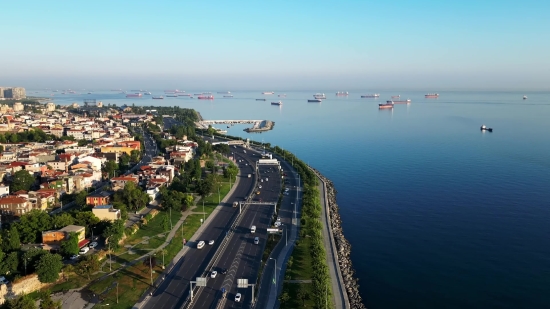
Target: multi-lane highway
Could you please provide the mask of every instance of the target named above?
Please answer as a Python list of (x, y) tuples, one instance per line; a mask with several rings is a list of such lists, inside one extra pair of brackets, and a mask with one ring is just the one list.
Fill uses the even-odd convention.
[[(270, 166), (260, 165), (258, 174), (262, 177), (256, 188), (252, 202), (245, 210), (241, 219), (230, 239), (217, 264), (211, 269), (218, 272), (217, 278), (208, 278), (207, 287), (203, 288), (194, 300), (192, 308), (202, 308), (206, 309), (215, 308), (222, 302), (224, 308), (248, 308), (252, 298), (251, 288), (243, 289), (237, 289), (237, 279), (248, 279), (249, 284), (255, 284), (258, 277), (258, 272), (268, 236), (267, 229), (271, 224), (274, 218), (275, 208), (281, 188), (281, 176), (277, 166)], [(241, 293), (242, 297), (239, 303), (235, 303), (235, 297), (236, 293)], [(261, 157), (256, 153), (252, 153), (252, 157), (256, 161)], [(256, 226), (256, 231), (251, 233), (252, 225)], [(260, 239), (257, 245), (254, 241), (255, 236)], [(228, 272), (224, 275), (220, 273), (224, 268)], [(224, 300), (222, 294), (223, 290), (227, 291)], [(272, 203), (270, 204), (259, 204), (260, 198), (263, 203)], [(244, 149), (238, 148), (241, 153)], [(252, 151), (248, 150), (248, 155)]]
[[(153, 293), (151, 297), (141, 308), (155, 308), (165, 309), (180, 308), (189, 294), (189, 282), (202, 275), (206, 268), (229, 229), (232, 223), (238, 215), (239, 208), (232, 208), (232, 202), (237, 201), (243, 201), (244, 198), (252, 194), (255, 181), (253, 163), (254, 155), (238, 152), (235, 155), (236, 159), (244, 160), (247, 165), (240, 164), (239, 183), (229, 198), (224, 206), (211, 220), (209, 224), (195, 240), (195, 242), (188, 242), (189, 250), (181, 259), (160, 285)], [(207, 245), (200, 249), (196, 249), (196, 244), (199, 240), (203, 240), (208, 243), (209, 239), (216, 241), (213, 246)], [(248, 178), (248, 173), (253, 176)]]

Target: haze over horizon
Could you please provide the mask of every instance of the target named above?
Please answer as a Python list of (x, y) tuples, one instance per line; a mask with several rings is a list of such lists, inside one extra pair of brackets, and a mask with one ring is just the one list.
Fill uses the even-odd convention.
[(4, 3), (2, 11), (7, 13), (0, 20), (0, 28), (7, 30), (4, 43), (9, 42), (0, 52), (0, 85), (32, 88), (74, 88), (99, 89), (126, 88), (253, 89), (275, 90), (282, 89), (338, 89), (342, 90), (396, 88), (440, 90), (445, 89), (489, 89), (550, 90), (550, 40), (544, 40), (550, 28), (550, 22), (544, 14), (550, 10), (550, 4), (542, 1), (466, 1), (447, 3), (426, 0), (410, 1), (397, 0), (381, 3), (370, 3), (366, 1), (281, 1), (270, 4), (248, 1), (216, 1), (184, 3), (136, 1), (128, 2), (99, 1), (80, 3), (65, 1), (47, 2), (29, 0)]

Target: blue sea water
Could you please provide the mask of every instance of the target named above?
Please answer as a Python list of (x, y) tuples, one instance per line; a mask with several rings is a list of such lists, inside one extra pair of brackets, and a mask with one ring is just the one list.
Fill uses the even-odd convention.
[[(184, 98), (166, 98), (161, 101), (148, 98), (127, 99), (121, 94), (105, 91), (87, 95), (56, 95), (54, 102), (64, 104), (75, 102), (82, 104), (82, 98), (95, 98), (105, 103), (147, 105), (174, 105), (196, 109), (207, 119), (268, 119), (276, 122), (274, 130), (260, 134), (249, 134), (242, 131), (246, 126), (239, 125), (229, 128), (219, 125), (230, 134), (265, 141), (293, 152), (332, 180), (336, 186), (345, 235), (352, 245), (352, 260), (359, 279), (361, 294), (368, 308), (550, 308), (550, 156), (550, 92), (445, 91), (436, 99), (425, 99), (424, 94), (432, 91), (384, 91), (378, 99), (361, 99), (360, 95), (372, 92), (350, 92), (349, 97), (336, 97), (333, 90), (322, 103), (306, 103), (316, 91), (286, 92), (287, 97), (265, 96), (260, 92), (233, 92), (234, 98), (227, 99), (213, 91), (216, 100), (208, 101)], [(398, 94), (413, 101), (410, 105), (396, 105), (393, 110), (378, 110), (377, 104)], [(494, 132), (480, 132), (481, 124), (494, 128)], [(270, 105), (270, 101), (283, 101), (282, 107)], [(192, 90), (188, 93), (198, 93), (206, 90)], [(265, 102), (255, 98), (268, 98)], [(29, 95), (45, 95), (41, 92)]]

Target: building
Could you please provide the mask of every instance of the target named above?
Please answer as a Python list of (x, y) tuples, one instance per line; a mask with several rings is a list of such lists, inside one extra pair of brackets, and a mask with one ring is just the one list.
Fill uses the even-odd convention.
[(46, 111), (50, 112), (55, 111), (56, 107), (54, 103), (50, 102), (46, 104)]
[(16, 112), (23, 111), (24, 109), (24, 105), (20, 102), (15, 102), (13, 106), (13, 111)]
[(0, 214), (3, 216), (20, 216), (32, 210), (27, 200), (27, 199), (19, 197), (11, 196), (0, 198)]
[(115, 209), (114, 210), (113, 205), (101, 205), (94, 207), (92, 210), (93, 214), (101, 220), (105, 220), (114, 221), (120, 219), (121, 219), (121, 212), (119, 209)]
[(137, 186), (138, 182), (138, 178), (129, 176), (121, 176), (119, 177), (115, 177), (111, 178), (111, 181), (113, 188), (124, 188), (125, 184), (130, 181), (135, 183)]
[(42, 243), (51, 247), (55, 247), (60, 245), (64, 240), (68, 239), (70, 233), (73, 232), (77, 234), (79, 242), (79, 247), (83, 247), (85, 245), (89, 242), (85, 238), (85, 227), (81, 226), (74, 225), (70, 225), (58, 230), (54, 230), (46, 231), (42, 232)]
[(10, 192), (9, 187), (10, 186), (0, 185), (0, 197), (3, 197), (9, 195)]
[(7, 99), (13, 99), (17, 100), (26, 98), (26, 93), (25, 88), (21, 87), (0, 87), (0, 98)]
[(112, 193), (105, 191), (100, 192), (91, 194), (86, 197), (86, 204), (89, 205), (95, 205), (93, 206), (102, 205), (107, 205), (110, 203), (111, 199)]
[(131, 151), (137, 149), (130, 147), (112, 146), (110, 147), (104, 147), (100, 148), (101, 152), (104, 153), (120, 153), (124, 152), (129, 155), (131, 155)]

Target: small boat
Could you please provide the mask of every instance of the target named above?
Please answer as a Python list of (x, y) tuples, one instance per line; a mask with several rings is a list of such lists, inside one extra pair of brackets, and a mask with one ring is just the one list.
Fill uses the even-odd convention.
[(320, 103), (323, 101), (320, 99), (308, 99), (308, 102), (311, 103)]
[(196, 93), (192, 95), (198, 96), (203, 94), (201, 93), (196, 94), (198, 93)]
[(233, 95), (225, 95), (222, 97), (229, 98), (233, 98)]
[(127, 94), (126, 97), (129, 98), (138, 98), (142, 97), (142, 94), (140, 93), (136, 93), (138, 94)]
[(279, 94), (278, 97), (286, 97), (286, 94)]
[(165, 93), (175, 93), (179, 91), (180, 90), (177, 89), (173, 90), (164, 90)]
[(230, 128), (230, 126), (227, 126), (227, 128)]
[(391, 96), (392, 99), (396, 99), (400, 98), (400, 95), (394, 95), (396, 96)]
[(491, 132), (494, 130), (491, 128), (489, 128), (484, 125), (482, 125), (480, 129), (482, 131), (486, 131)]
[(405, 100), (401, 100), (391, 101), (387, 101), (387, 103), (392, 102), (395, 104), (410, 104), (411, 102), (411, 100), (409, 99)]
[(281, 101), (276, 101), (278, 102), (271, 102), (271, 105), (280, 105), (278, 106), (282, 105), (282, 102)]
[(379, 98), (380, 96), (380, 94), (370, 94), (366, 95), (361, 95), (361, 98)]
[(439, 94), (437, 93), (428, 93), (430, 94), (426, 94), (425, 97), (426, 98), (438, 98), (439, 96)]
[(212, 95), (200, 95), (196, 98), (198, 99), (209, 100), (213, 100), (214, 98), (214, 96)]
[(224, 91), (226, 92), (216, 92), (219, 94), (229, 94), (232, 92), (228, 91)]
[(152, 99), (164, 99), (164, 97), (162, 96), (153, 96)]
[(526, 100), (527, 98), (528, 97), (524, 95), (523, 98), (523, 100)]
[(256, 101), (266, 101), (266, 99), (256, 99)]
[(393, 101), (387, 101), (387, 103), (383, 104), (385, 103), (380, 103), (379, 105), (379, 109), (390, 109), (394, 107), (394, 105)]
[(262, 92), (262, 94), (267, 95), (271, 95), (275, 93), (273, 92)]
[(326, 99), (326, 97), (324, 93), (318, 93), (314, 95), (313, 95), (315, 99)]
[(337, 91), (336, 96), (347, 96), (350, 94), (347, 92), (338, 92)]
[(151, 92), (144, 92), (144, 95), (151, 95)]

